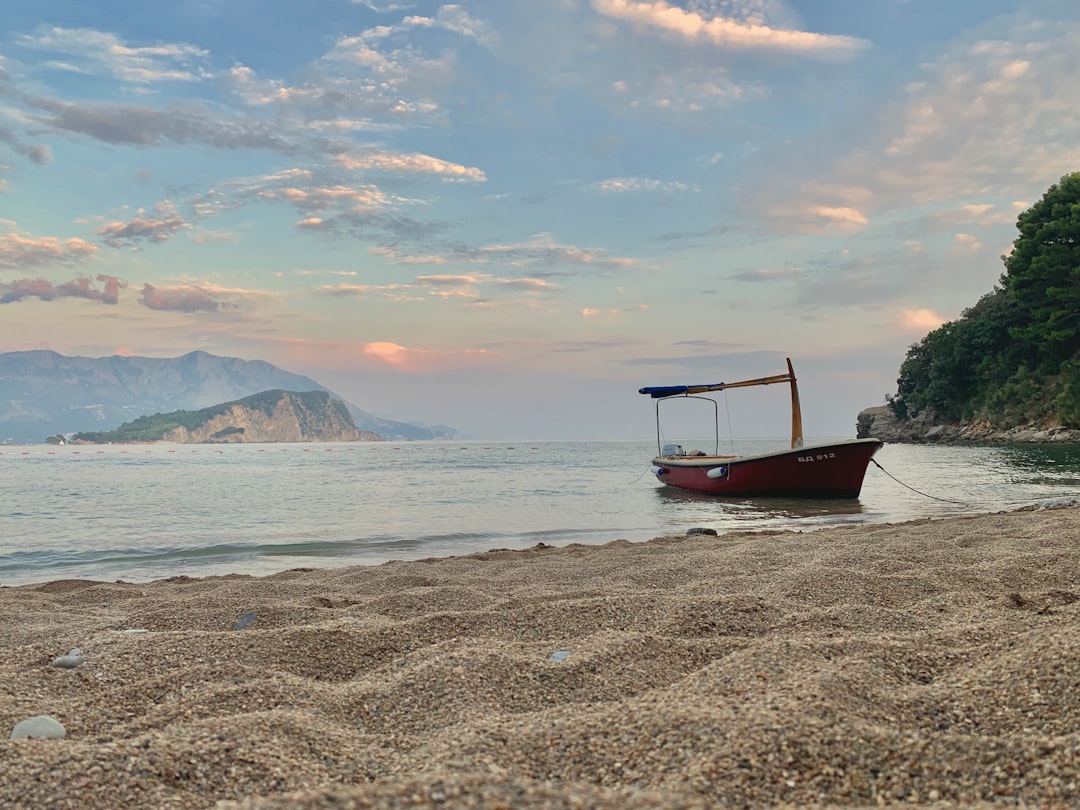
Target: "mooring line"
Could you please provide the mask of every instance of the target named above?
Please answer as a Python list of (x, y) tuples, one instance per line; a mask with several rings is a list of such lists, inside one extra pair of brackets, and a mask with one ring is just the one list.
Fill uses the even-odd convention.
[(901, 481), (883, 468), (875, 459), (872, 458), (869, 460), (890, 478), (902, 486), (918, 494), (931, 499), (943, 502), (963, 505), (967, 505), (968, 502), (937, 497), (921, 491)]

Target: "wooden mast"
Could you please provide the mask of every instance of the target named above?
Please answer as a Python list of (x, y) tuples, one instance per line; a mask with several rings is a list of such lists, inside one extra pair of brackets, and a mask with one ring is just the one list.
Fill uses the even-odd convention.
[(787, 359), (788, 376), (790, 380), (792, 412), (791, 433), (791, 448), (803, 447), (803, 436), (800, 401), (797, 387), (797, 383), (790, 358)]

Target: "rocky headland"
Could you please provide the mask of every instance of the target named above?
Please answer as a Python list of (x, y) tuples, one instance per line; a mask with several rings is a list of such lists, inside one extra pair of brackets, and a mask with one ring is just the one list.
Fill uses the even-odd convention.
[(383, 438), (375, 433), (358, 429), (345, 403), (322, 391), (297, 392), (277, 390), (266, 392), (198, 411), (180, 411), (141, 418), (110, 432), (75, 434), (73, 443), (115, 443), (156, 441), (185, 444), (366, 441), (379, 441)]
[(264, 407), (252, 407), (238, 402), (230, 403), (224, 412), (216, 414), (200, 425), (193, 428), (179, 426), (165, 433), (161, 441), (177, 443), (241, 443), (382, 440), (378, 434), (358, 429), (344, 404), (322, 392), (313, 392), (303, 395), (293, 392), (281, 391), (275, 401)]
[(887, 405), (865, 408), (857, 415), (857, 438), (875, 437), (889, 443), (946, 444), (1062, 444), (1080, 443), (1080, 430), (1066, 428), (1059, 425), (1043, 425), (1031, 424), (1004, 428), (996, 427), (986, 420), (941, 424), (931, 414), (922, 414), (912, 419), (897, 419)]

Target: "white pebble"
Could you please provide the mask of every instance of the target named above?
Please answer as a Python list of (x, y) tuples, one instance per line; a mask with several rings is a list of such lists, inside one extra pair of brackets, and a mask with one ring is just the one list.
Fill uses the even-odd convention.
[(53, 667), (72, 669), (82, 665), (85, 661), (81, 648), (73, 648), (68, 654), (57, 657), (53, 662)]
[(46, 715), (40, 715), (18, 722), (10, 734), (10, 739), (28, 738), (61, 739), (66, 738), (66, 730), (56, 719)]

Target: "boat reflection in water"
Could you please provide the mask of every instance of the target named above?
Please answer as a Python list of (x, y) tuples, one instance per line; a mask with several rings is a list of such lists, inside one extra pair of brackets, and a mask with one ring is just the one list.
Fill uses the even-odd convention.
[(840, 499), (773, 497), (733, 498), (667, 487), (659, 487), (655, 489), (659, 512), (680, 535), (692, 526), (710, 527), (720, 532), (782, 530), (787, 531), (812, 530), (849, 523), (857, 524), (869, 521), (875, 511), (871, 509), (865, 509), (858, 499)]

